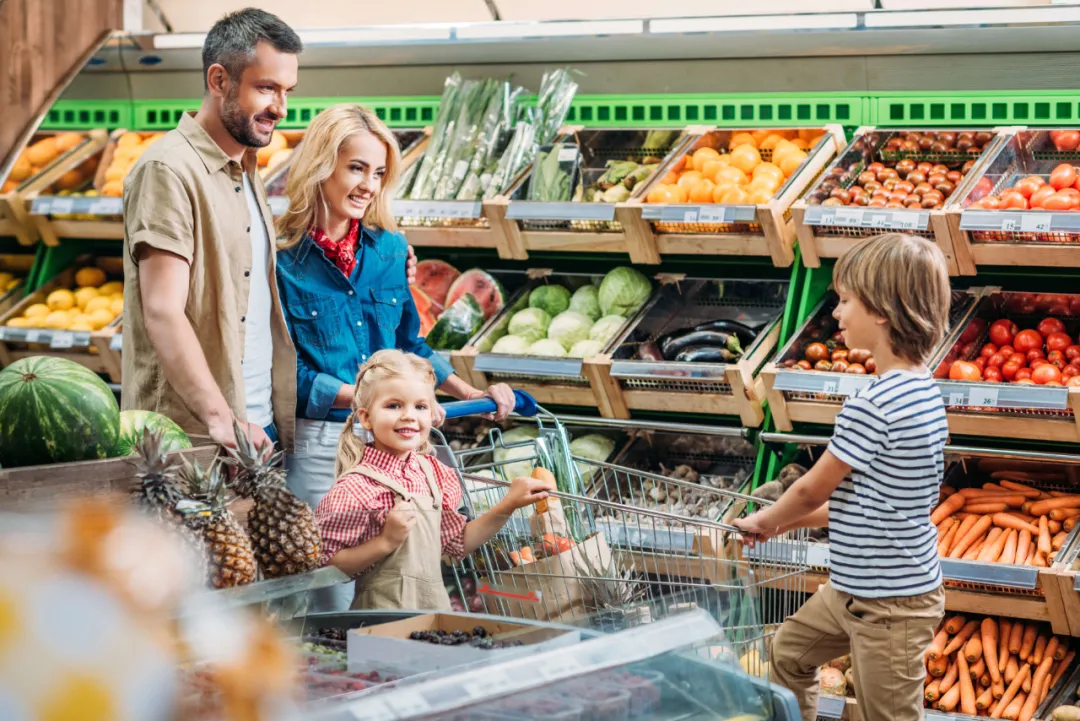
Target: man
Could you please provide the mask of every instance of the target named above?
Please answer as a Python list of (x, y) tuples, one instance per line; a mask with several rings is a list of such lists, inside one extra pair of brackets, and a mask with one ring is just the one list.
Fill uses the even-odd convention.
[(268, 145), (276, 125), (286, 116), (287, 94), (296, 86), (302, 41), (288, 25), (272, 14), (251, 8), (226, 15), (210, 29), (203, 46), (204, 98), (195, 117), (183, 116), (178, 127), (148, 149), (129, 174), (124, 186), (126, 350), (124, 357), (122, 400), (124, 408), (154, 410), (170, 417), (190, 433), (207, 434), (217, 443), (235, 444), (233, 421), (238, 420), (256, 444), (278, 441), (291, 449), (295, 416), (296, 372), (294, 352), (274, 281), (273, 222), (257, 167), (256, 149)]

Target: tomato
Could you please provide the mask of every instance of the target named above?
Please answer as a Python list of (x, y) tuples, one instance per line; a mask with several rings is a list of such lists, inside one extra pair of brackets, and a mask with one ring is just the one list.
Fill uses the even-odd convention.
[(978, 366), (974, 363), (963, 361), (956, 361), (951, 365), (949, 376), (950, 380), (963, 381), (977, 381), (982, 379), (982, 373)]
[(984, 176), (978, 181), (969, 193), (969, 197), (973, 200), (978, 201), (988, 196), (993, 189), (993, 184), (989, 177)]
[(1004, 345), (999, 348), (999, 353), (1004, 354), (1002, 355), (1010, 356), (1016, 353), (1015, 349), (1010, 345)]
[(1044, 359), (1036, 359), (1031, 361), (1028, 367), (1033, 370), (1043, 365), (1049, 364), (1049, 362)]
[(1063, 163), (1054, 168), (1049, 177), (1049, 184), (1055, 188), (1055, 190), (1060, 190), (1074, 185), (1079, 177), (1075, 167), (1067, 163)]
[(990, 326), (989, 333), (989, 337), (990, 343), (999, 346), (999, 350), (1004, 346), (1008, 346), (1012, 344), (1014, 337), (1019, 330), (1017, 325), (1010, 320), (1004, 318), (996, 321)]
[(1066, 361), (1064, 354), (1061, 350), (1051, 350), (1047, 355), (1047, 361), (1054, 364), (1060, 363), (1064, 365)]
[(986, 369), (987, 365), (987, 358), (980, 356), (971, 362), (978, 367), (981, 371)]
[(1029, 203), (1032, 208), (1042, 208), (1046, 200), (1055, 194), (1055, 188), (1049, 185), (1040, 188), (1033, 194), (1029, 200)]
[(1013, 340), (1013, 344), (1018, 352), (1023, 353), (1027, 353), (1038, 348), (1040, 352), (1043, 345), (1043, 337), (1035, 330), (1029, 329), (1018, 332)]
[(1077, 376), (1072, 376), (1068, 378), (1065, 384), (1068, 387), (1075, 387), (1080, 386), (1080, 375), (1075, 375)]
[(1071, 362), (1072, 361), (1080, 358), (1080, 345), (1071, 345), (1066, 348), (1064, 352), (1067, 360)]
[(831, 360), (834, 362), (842, 360), (847, 360), (849, 352), (847, 349), (837, 349), (832, 351), (831, 356)]
[(867, 369), (863, 365), (856, 363), (851, 363), (845, 372), (851, 374), (859, 374), (863, 375), (867, 374)]
[(1065, 313), (1056, 312), (1052, 309), (1059, 308), (1068, 308), (1069, 304), (1069, 296), (1062, 294), (1038, 294), (1035, 298), (1036, 307), (1040, 312), (1052, 315), (1064, 315)]
[(959, 340), (960, 344), (972, 343), (981, 337), (985, 329), (986, 321), (977, 317), (970, 322), (963, 332)]
[(1059, 387), (1063, 385), (1061, 382), (1055, 381), (1049, 381), (1044, 385), (1049, 386), (1057, 386)]
[(872, 374), (876, 372), (877, 368), (875, 359), (871, 356), (864, 365), (867, 373)]
[(829, 357), (829, 351), (827, 347), (824, 343), (813, 343), (807, 346), (804, 356), (812, 364), (825, 359)]
[(1054, 144), (1057, 150), (1063, 152), (1069, 152), (1075, 150), (1080, 144), (1080, 131), (1074, 130), (1052, 130), (1049, 134), (1051, 140)]
[[(1015, 184), (1011, 190), (1018, 191), (1025, 199), (1029, 199), (1038, 189), (1046, 185), (1046, 181), (1040, 176), (1031, 175), (1023, 178)], [(1004, 198), (1005, 193), (1001, 194)]]
[(1061, 332), (1052, 332), (1046, 338), (1046, 348), (1050, 351), (1063, 351), (1072, 344), (1072, 339), (1067, 333)]
[(849, 362), (865, 365), (866, 363), (871, 357), (870, 351), (859, 349), (853, 349), (849, 352), (849, 356), (848, 358)]
[(1027, 363), (1028, 360), (1026, 355), (1014, 352), (1008, 357), (1007, 362), (1013, 362), (1017, 363), (1020, 367), (1024, 367)]
[(846, 371), (850, 364), (846, 359), (841, 359), (833, 361), (831, 370), (832, 372), (841, 373)]
[(1024, 380), (1030, 380), (1033, 372), (1030, 368), (1022, 368), (1017, 371), (1015, 378), (1017, 382)]
[(1019, 379), (1015, 381), (1015, 383), (1020, 384), (1026, 384), (1030, 385), (1035, 383), (1034, 382), (1031, 378), (1022, 378), (1024, 379)]
[(1045, 360), (1046, 358), (1045, 353), (1040, 349), (1036, 349), (1029, 351), (1026, 355), (1026, 357), (1029, 363), (1030, 363), (1036, 360)]
[(1001, 208), (1002, 204), (1000, 199), (996, 196), (990, 195), (978, 201), (971, 206), (971, 208), (980, 208), (990, 210), (997, 210)]
[(1037, 325), (1037, 330), (1044, 338), (1053, 333), (1063, 333), (1066, 329), (1064, 324), (1060, 319), (1054, 318), (1045, 318)]
[(1004, 365), (1008, 358), (999, 353), (997, 353), (988, 357), (987, 364), (989, 367), (998, 368)]
[(1053, 211), (1065, 211), (1075, 209), (1080, 202), (1073, 196), (1064, 194), (1063, 191), (1057, 191), (1051, 196), (1045, 199), (1042, 204), (1042, 209)]
[(1075, 376), (1080, 375), (1080, 370), (1077, 366), (1071, 365), (1067, 365), (1062, 371), (1062, 375), (1064, 379), (1067, 379)]
[(1010, 209), (1025, 210), (1029, 209), (1029, 204), (1027, 198), (1019, 192), (1014, 192), (1010, 190), (1001, 195), (1002, 209)]
[(987, 357), (997, 354), (999, 350), (998, 346), (992, 343), (988, 343), (981, 349), (980, 355)]
[(1008, 362), (1002, 366), (1000, 370), (1003, 376), (1007, 380), (1013, 380), (1022, 366), (1012, 362)]
[(1043, 364), (1033, 370), (1032, 375), (1032, 379), (1036, 384), (1043, 385), (1049, 382), (1054, 382), (1061, 383), (1062, 375), (1059, 369), (1050, 364)]
[(810, 362), (806, 359), (802, 359), (796, 363), (796, 367), (803, 370), (808, 370), (806, 371), (812, 370), (812, 366)]
[(1003, 382), (1004, 378), (1002, 371), (997, 368), (988, 368), (983, 375), (983, 380), (989, 382), (994, 382), (998, 383)]

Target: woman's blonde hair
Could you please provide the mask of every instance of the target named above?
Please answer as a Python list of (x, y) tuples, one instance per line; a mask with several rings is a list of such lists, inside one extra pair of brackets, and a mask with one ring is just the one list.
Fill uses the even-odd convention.
[[(361, 463), (364, 455), (365, 445), (356, 434), (354, 427), (359, 418), (359, 410), (369, 410), (374, 399), (377, 386), (382, 382), (392, 379), (410, 376), (422, 378), (431, 388), (433, 404), (436, 378), (433, 368), (427, 360), (413, 354), (408, 354), (396, 349), (379, 350), (360, 368), (355, 385), (351, 411), (340, 436), (334, 477), (339, 477)], [(432, 451), (430, 442), (426, 440), (419, 452), (426, 455)]]
[(853, 295), (871, 312), (888, 321), (890, 348), (897, 355), (917, 363), (925, 363), (934, 349), (941, 341), (947, 329), (951, 294), (946, 257), (936, 244), (921, 237), (897, 233), (886, 233), (865, 240), (841, 256), (834, 269), (833, 282), (835, 287)]
[(372, 111), (355, 104), (344, 103), (330, 107), (316, 116), (309, 126), (301, 143), (294, 153), (285, 190), (289, 201), (288, 211), (277, 220), (278, 237), (282, 239), (278, 248), (285, 249), (296, 245), (316, 222), (321, 208), (324, 219), (330, 210), (321, 190), (322, 183), (332, 175), (337, 165), (342, 146), (349, 137), (361, 133), (370, 133), (383, 142), (387, 151), (386, 171), (381, 186), (363, 220), (365, 226), (395, 231), (397, 227), (391, 208), (391, 204), (400, 170), (401, 156), (397, 141), (389, 129)]

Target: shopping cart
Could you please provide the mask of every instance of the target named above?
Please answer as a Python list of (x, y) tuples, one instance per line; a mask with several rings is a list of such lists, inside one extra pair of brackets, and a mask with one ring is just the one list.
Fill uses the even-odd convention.
[[(709, 610), (725, 630), (725, 643), (735, 647), (747, 672), (767, 678), (769, 644), (776, 627), (802, 603), (806, 590), (807, 530), (801, 529), (782, 534), (750, 550), (744, 549), (735, 527), (718, 519), (691, 518), (674, 511), (687, 494), (707, 495), (709, 504), (729, 520), (762, 499), (571, 455), (567, 431), (554, 415), (537, 406), (532, 398), (518, 390), (516, 413), (537, 422), (539, 433), (533, 441), (503, 445), (503, 433), (496, 427), (489, 433), (489, 446), (455, 453), (434, 434), (439, 459), (458, 470), (463, 485), (465, 510), (471, 518), (496, 504), (503, 497), (513, 478), (531, 465), (545, 467), (555, 475), (558, 487), (544, 509), (528, 508), (515, 511), (499, 534), (453, 568), (461, 596), (478, 593), (490, 614), (571, 623), (612, 631), (644, 623), (695, 607)], [(482, 399), (444, 405), (448, 418), (493, 412), (494, 402)], [(491, 459), (471, 466), (461, 462), (465, 456)]]

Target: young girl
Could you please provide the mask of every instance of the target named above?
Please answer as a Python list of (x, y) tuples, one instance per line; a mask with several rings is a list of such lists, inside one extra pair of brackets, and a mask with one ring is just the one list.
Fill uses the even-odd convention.
[[(393, 609), (450, 610), (450, 601), (442, 580), (441, 555), (463, 558), (493, 537), (515, 510), (547, 498), (551, 485), (529, 478), (515, 478), (502, 501), (470, 523), (459, 511), (463, 491), (455, 473), (430, 455), (429, 435), (433, 419), (435, 378), (431, 365), (420, 357), (393, 349), (376, 352), (360, 371), (354, 389), (352, 411), (340, 436), (335, 484), (316, 509), (327, 561), (357, 580), (353, 609)], [(356, 422), (373, 435), (374, 442), (365, 446), (352, 429)]]

